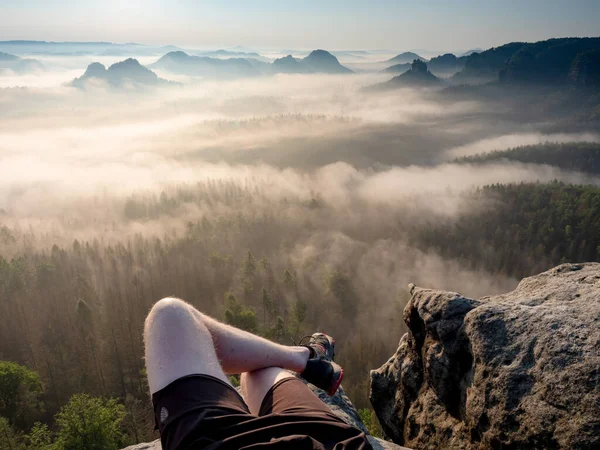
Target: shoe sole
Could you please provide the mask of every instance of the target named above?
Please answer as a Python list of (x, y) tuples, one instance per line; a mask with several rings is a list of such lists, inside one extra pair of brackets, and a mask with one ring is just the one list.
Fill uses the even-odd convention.
[(337, 391), (339, 387), (340, 386), (344, 375), (344, 371), (342, 367), (337, 364), (333, 362), (331, 362), (332, 365), (334, 369), (334, 377), (335, 377), (334, 381), (332, 385), (328, 391), (326, 391), (327, 393), (330, 397), (334, 395)]

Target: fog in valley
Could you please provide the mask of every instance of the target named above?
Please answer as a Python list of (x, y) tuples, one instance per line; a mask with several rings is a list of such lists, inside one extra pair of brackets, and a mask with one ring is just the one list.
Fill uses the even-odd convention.
[[(34, 75), (31, 86), (8, 87), (2, 90), (0, 193), (3, 224), (14, 238), (3, 245), (3, 256), (10, 259), (24, 249), (47, 251), (54, 245), (70, 246), (74, 239), (99, 241), (106, 245), (129, 241), (137, 236), (177, 239), (185, 234), (187, 224), (205, 219), (265, 218), (272, 220), (271, 255), (284, 271), (289, 260), (297, 270), (309, 266), (311, 275), (318, 279), (324, 271), (341, 268), (354, 275), (360, 272), (356, 288), (366, 287), (360, 298), (368, 307), (375, 284), (384, 305), (395, 305), (408, 282), (457, 290), (475, 296), (508, 290), (517, 283), (512, 278), (463, 270), (456, 261), (443, 259), (433, 251), (413, 247), (405, 229), (432, 220), (450, 221), (473, 207), (463, 194), (485, 184), (562, 180), (568, 182), (597, 184), (598, 178), (546, 166), (501, 162), (476, 168), (451, 162), (454, 157), (543, 142), (598, 141), (600, 137), (592, 133), (545, 133), (528, 124), (493, 120), (498, 105), (466, 99), (450, 102), (438, 94), (408, 88), (379, 94), (363, 89), (381, 80), (381, 75), (284, 75), (226, 82), (186, 79), (184, 85), (148, 90), (130, 89), (116, 90), (98, 83), (82, 91), (66, 85), (74, 76), (66, 57), (49, 73)], [(128, 218), (127, 201), (160, 202), (161, 194), (169, 198), (187, 197), (168, 210)], [(247, 246), (227, 248), (240, 258), (249, 249), (261, 256), (264, 249)], [(222, 191), (236, 189), (252, 201), (229, 199)], [(277, 240), (290, 241), (284, 249)], [(10, 75), (2, 83), (14, 83)]]
[[(495, 85), (452, 83), (436, 86), (386, 86), (393, 75), (382, 71), (395, 53), (338, 54), (339, 62), (356, 73), (266, 73), (245, 77), (203, 77), (152, 67), (162, 55), (141, 53), (122, 56), (30, 54), (21, 57), (39, 59), (45, 70), (23, 73), (0, 71), (0, 296), (0, 357), (35, 367), (48, 387), (48, 416), (77, 391), (126, 397), (128, 407), (145, 411), (141, 331), (146, 312), (161, 297), (178, 296), (221, 320), (226, 311), (254, 316), (248, 329), (287, 344), (319, 329), (337, 337), (339, 360), (346, 369), (345, 389), (359, 408), (368, 407), (368, 370), (382, 364), (395, 350), (405, 327), (401, 313), (408, 299), (407, 283), (478, 297), (513, 290), (521, 278), (549, 268), (566, 257), (547, 242), (513, 246), (506, 236), (533, 236), (538, 227), (506, 225), (506, 208), (523, 197), (507, 197), (505, 189), (540, 189), (544, 186), (583, 185), (592, 190), (600, 184), (600, 176), (591, 170), (543, 161), (490, 156), (510, 148), (600, 144), (600, 130), (580, 100), (558, 99), (542, 88), (503, 91)], [(131, 78), (117, 87), (99, 76), (74, 83), (96, 61), (108, 67), (129, 57), (150, 68), (165, 83), (144, 85)], [(153, 437), (150, 425), (133, 421), (131, 428), (139, 440)], [(263, 52), (264, 65), (287, 54)], [(587, 252), (587, 247), (573, 244), (572, 252)], [(307, 59), (309, 52), (293, 56)]]

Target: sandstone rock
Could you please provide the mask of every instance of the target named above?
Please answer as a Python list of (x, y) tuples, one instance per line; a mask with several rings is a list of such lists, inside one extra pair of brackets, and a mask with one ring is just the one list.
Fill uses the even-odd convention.
[(585, 449), (600, 448), (600, 263), (565, 264), (539, 275), (524, 279), (512, 293), (474, 300), (454, 293), (410, 287), (412, 297), (403, 314), (410, 331), (400, 339), (398, 350), (382, 367), (371, 372), (371, 401), (386, 434), (397, 443), (416, 448), (506, 449), (529, 448), (570, 448)]
[(368, 431), (361, 420), (357, 410), (345, 393), (342, 386), (340, 386), (334, 396), (331, 397), (324, 391), (307, 382), (303, 378), (297, 377), (302, 381), (310, 388), (317, 397), (331, 408), (333, 412), (341, 418), (347, 423), (360, 430), (368, 434)]
[(160, 440), (155, 440), (155, 441), (148, 443), (143, 443), (127, 447), (128, 448), (122, 449), (125, 450), (162, 450)]

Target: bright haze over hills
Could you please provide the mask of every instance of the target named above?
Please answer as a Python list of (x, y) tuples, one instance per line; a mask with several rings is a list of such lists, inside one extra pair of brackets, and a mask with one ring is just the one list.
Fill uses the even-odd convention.
[(184, 0), (173, 2), (163, 0), (97, 1), (85, 0), (3, 0), (0, 9), (0, 40), (28, 39), (58, 41), (92, 41), (137, 42), (147, 44), (171, 44), (188, 47), (214, 49), (239, 45), (260, 48), (293, 48), (310, 50), (318, 48), (336, 50), (395, 48), (403, 51), (425, 49), (436, 53), (465, 51), (476, 47), (487, 48), (511, 41), (535, 41), (551, 37), (588, 36), (598, 33), (597, 19), (600, 15), (600, 2), (593, 0), (511, 0), (478, 2), (470, 0), (434, 0), (425, 2), (381, 0), (362, 1), (354, 0), (308, 1), (278, 0), (233, 1), (205, 0)]
[[(600, 0), (370, 0), (245, 1), (189, 0), (0, 0), (0, 450), (61, 450), (80, 449), (115, 450), (157, 438), (144, 359), (143, 322), (153, 304), (166, 296), (180, 297), (212, 317), (287, 346), (318, 330), (334, 335), (336, 360), (345, 370), (343, 388), (372, 434), (389, 436), (409, 448), (458, 448), (469, 450), (540, 448), (597, 449), (600, 435), (597, 328), (592, 328), (600, 274), (578, 263), (600, 261)], [(537, 280), (511, 308), (502, 294), (488, 310), (486, 297), (515, 290), (522, 279), (549, 271), (557, 287), (565, 275), (580, 281), (570, 300), (536, 288)], [(369, 371), (385, 363), (380, 379), (380, 402), (370, 400)]]

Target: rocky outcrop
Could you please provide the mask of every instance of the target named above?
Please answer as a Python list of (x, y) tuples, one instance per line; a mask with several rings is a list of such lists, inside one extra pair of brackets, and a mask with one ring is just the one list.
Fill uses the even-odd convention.
[(600, 49), (579, 54), (575, 60), (571, 68), (569, 75), (570, 82), (574, 85), (584, 87), (600, 87)]
[(397, 443), (416, 448), (506, 449), (529, 448), (568, 448), (585, 449), (600, 448), (600, 263), (562, 265), (542, 274), (524, 279), (512, 293), (473, 300), (456, 293), (424, 289), (410, 285), (412, 297), (404, 311), (404, 318), (410, 331), (402, 337), (397, 352), (382, 367), (371, 372), (371, 400), (386, 434)]
[(272, 73), (310, 73), (339, 74), (349, 74), (354, 72), (340, 64), (337, 58), (327, 51), (318, 49), (313, 51), (305, 58), (299, 59), (289, 55), (285, 57), (274, 60), (272, 64)]
[(442, 81), (430, 72), (426, 63), (415, 59), (411, 65), (411, 69), (404, 73), (393, 78), (385, 84), (388, 86), (393, 87), (430, 87), (440, 85)]
[(84, 89), (88, 83), (94, 80), (100, 81), (113, 88), (148, 86), (153, 86), (169, 84), (171, 83), (158, 77), (155, 73), (143, 66), (135, 59), (130, 58), (114, 64), (107, 69), (103, 64), (95, 62), (89, 65), (84, 75), (72, 81), (71, 85), (78, 88)]
[[(437, 56), (427, 61), (420, 57), (411, 59), (407, 62), (395, 64), (383, 70), (382, 73), (388, 73), (401, 74), (411, 69), (412, 61), (417, 60), (426, 63), (428, 69), (436, 76), (449, 77), (459, 72), (464, 69), (468, 55), (463, 55), (458, 57), (451, 53), (441, 55)], [(476, 52), (474, 50), (469, 55)]]
[[(355, 407), (345, 393), (341, 386), (333, 397), (329, 397), (325, 392), (306, 382), (301, 378), (299, 378), (307, 384), (308, 387), (326, 404), (332, 409), (332, 411), (349, 424), (368, 434), (368, 432), (364, 424), (363, 424)], [(398, 445), (371, 436), (367, 436), (374, 450), (410, 450)], [(161, 450), (161, 444), (159, 440), (148, 443), (143, 443), (128, 447), (123, 450)]]

